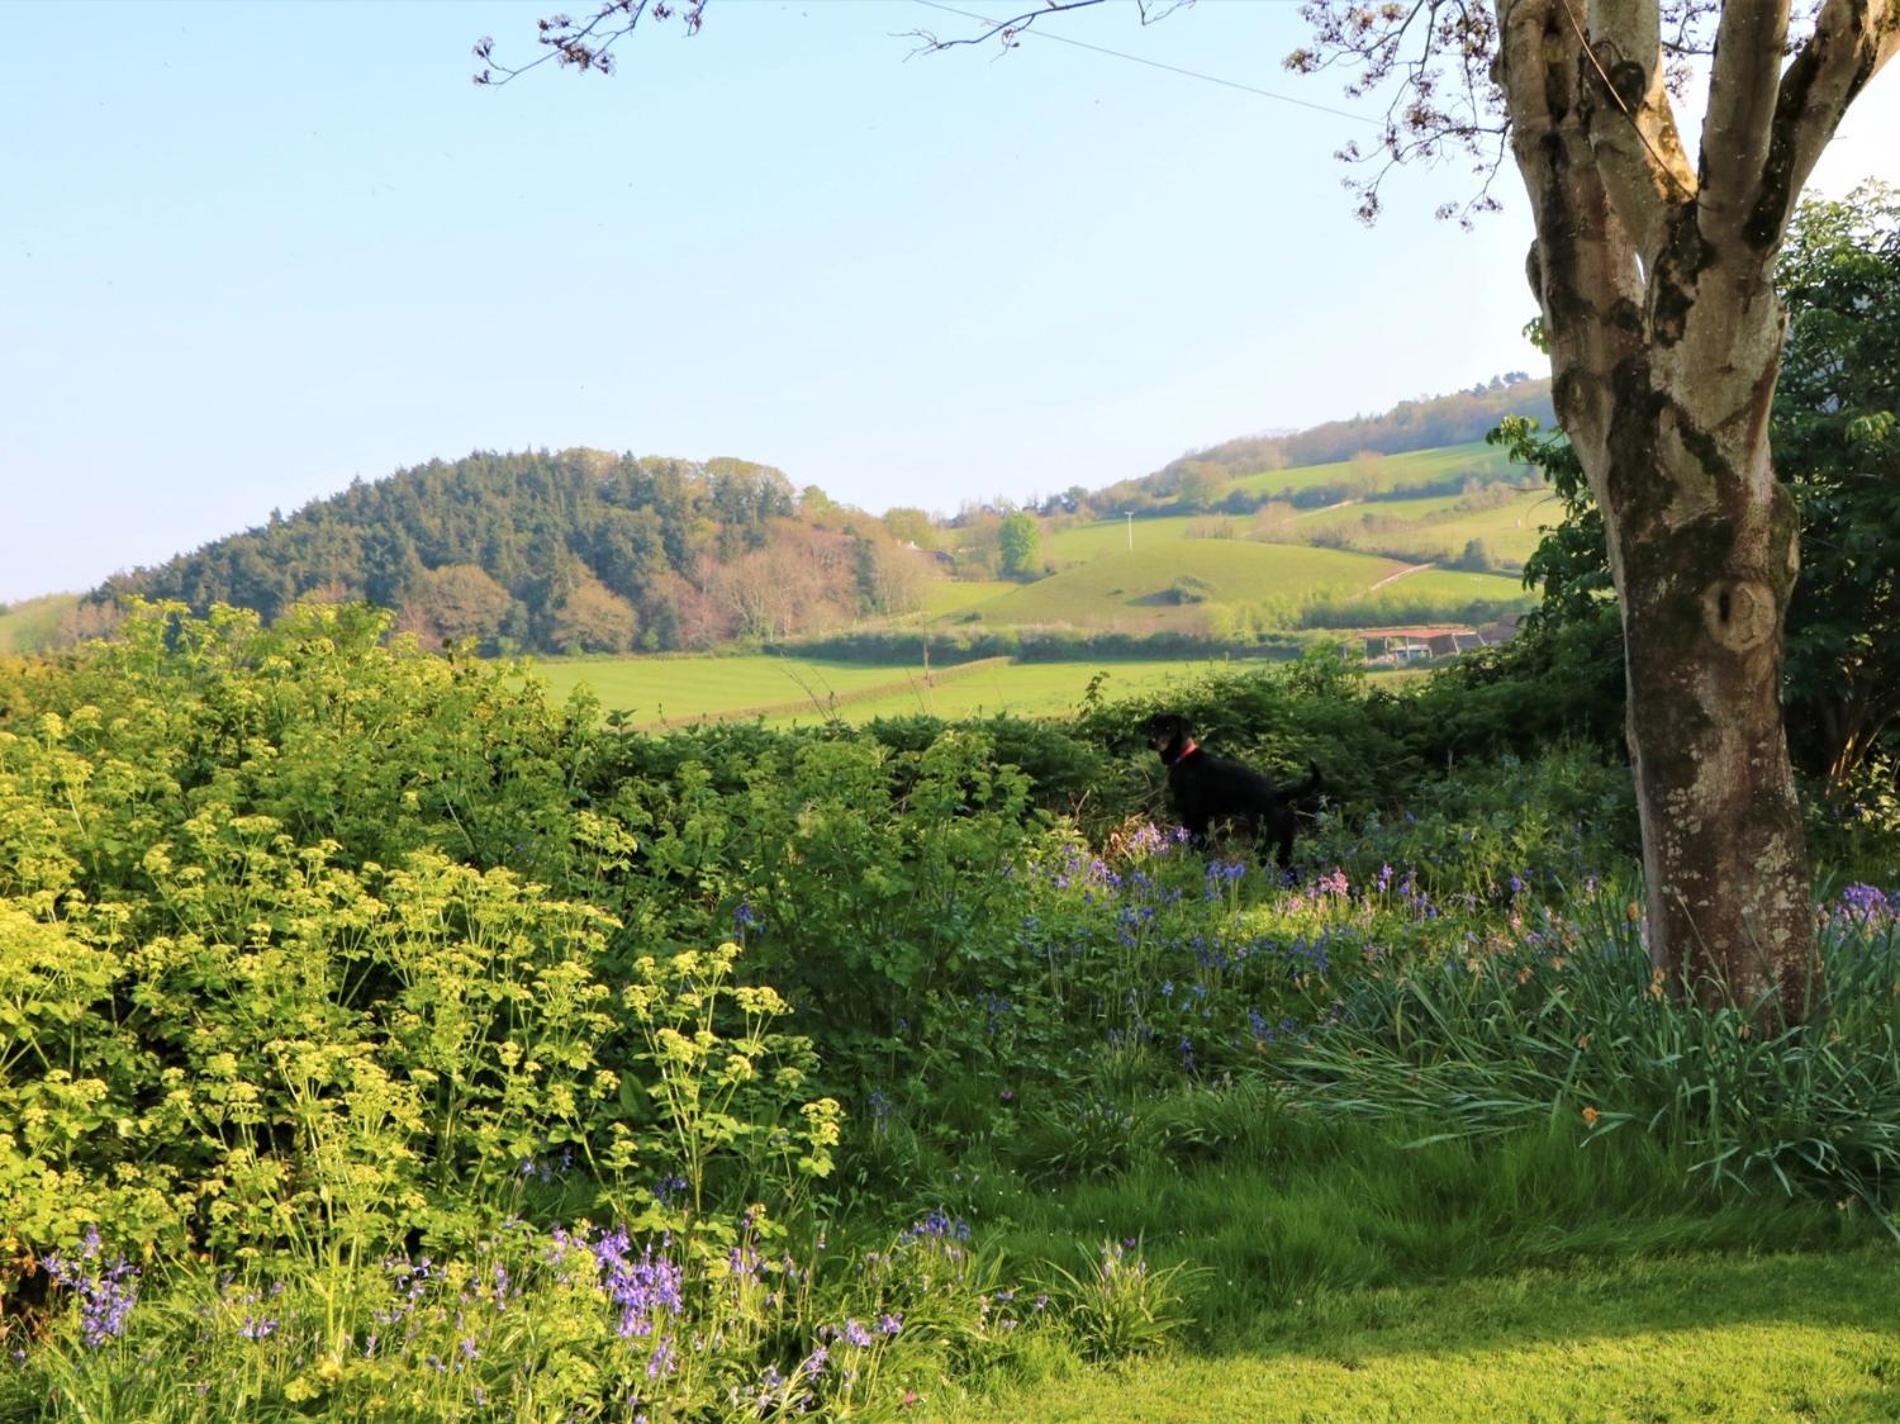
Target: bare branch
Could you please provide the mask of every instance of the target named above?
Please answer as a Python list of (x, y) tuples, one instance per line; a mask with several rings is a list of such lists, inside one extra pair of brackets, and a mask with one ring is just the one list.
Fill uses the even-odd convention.
[[(944, 39), (929, 31), (919, 30), (910, 33), (920, 42), (918, 53), (933, 53), (956, 47), (982, 45), (995, 38), (1006, 49), (1019, 46), (1021, 35), (1041, 19), (1052, 15), (1099, 5), (1105, 0), (1044, 0), (1043, 4), (1002, 21), (994, 21), (945, 5), (922, 1), (930, 7), (981, 21), (987, 28), (970, 36)], [(1138, 0), (1143, 25), (1150, 22), (1151, 0)], [(1165, 8), (1171, 10), (1192, 0), (1177, 0)]]
[(1489, 73), (1498, 31), (1490, 5), (1478, 0), (1307, 0), (1300, 13), (1313, 27), (1315, 43), (1288, 56), (1285, 67), (1302, 74), (1339, 66), (1353, 71), (1345, 92), (1356, 99), (1389, 80), (1397, 81), (1376, 148), (1347, 143), (1337, 155), (1350, 163), (1376, 165), (1368, 178), (1347, 180), (1358, 197), (1358, 216), (1368, 223), (1377, 218), (1383, 179), (1400, 163), (1422, 162), (1430, 166), (1465, 153), (1482, 181), (1479, 192), (1467, 201), (1440, 206), (1438, 214), (1470, 225), (1472, 215), (1497, 209), (1488, 189), (1506, 150), (1507, 121), (1501, 92)]
[(487, 36), (478, 41), (472, 51), (483, 67), (472, 77), (475, 84), (497, 88), (551, 61), (562, 67), (608, 74), (613, 71), (612, 47), (634, 31), (644, 17), (657, 22), (678, 17), (689, 35), (699, 32), (709, 0), (600, 0), (594, 14), (582, 23), (560, 13), (537, 20), (537, 42), (545, 51), (537, 58), (519, 66), (506, 65), (494, 59), (494, 40)]

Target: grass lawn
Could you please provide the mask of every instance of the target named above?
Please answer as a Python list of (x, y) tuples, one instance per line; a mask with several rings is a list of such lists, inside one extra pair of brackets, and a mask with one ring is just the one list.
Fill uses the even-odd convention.
[[(1012, 1372), (993, 1375), (972, 1398), (936, 1400), (945, 1423), (1205, 1424), (1212, 1421), (1459, 1421), (1579, 1421), (1900, 1420), (1900, 1250), (1867, 1213), (1765, 1192), (1714, 1198), (1685, 1184), (1690, 1158), (1638, 1132), (1582, 1142), (1569, 1120), (1502, 1137), (1401, 1146), (1430, 1125), (1380, 1130), (1241, 1092), (1199, 1089), (1147, 1106), (1135, 1162), (1123, 1177), (1069, 1183), (1050, 1192), (976, 1184), (966, 1205), (977, 1219), (1003, 1222), (994, 1243), (1009, 1262), (1051, 1261), (1075, 1272), (1095, 1242), (1134, 1238), (1153, 1267), (1187, 1266), (1181, 1289), (1194, 1326), (1171, 1345), (1114, 1366), (1084, 1365), (1066, 1350), (1027, 1348)], [(1173, 1126), (1198, 1123), (1203, 1160), (1159, 1145)]]
[(1208, 1424), (1212, 1421), (1341, 1421), (1399, 1421), (1674, 1424), (1678, 1421), (1900, 1421), (1900, 1254), (1883, 1246), (1837, 1255), (1691, 1256), (1326, 1295), (1257, 1321), (1257, 1335), (1245, 1346), (1137, 1360), (1119, 1369), (1074, 1369), (984, 1402), (941, 1409), (936, 1418), (963, 1424), (1034, 1420), (1039, 1424)]

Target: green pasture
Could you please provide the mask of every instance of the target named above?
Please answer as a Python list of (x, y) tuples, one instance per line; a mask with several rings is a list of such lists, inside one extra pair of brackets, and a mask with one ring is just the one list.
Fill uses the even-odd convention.
[(1419, 549), (1442, 548), (1449, 557), (1457, 557), (1471, 538), (1484, 540), (1498, 559), (1520, 564), (1530, 557), (1543, 537), (1543, 526), (1559, 523), (1562, 509), (1553, 495), (1544, 489), (1522, 493), (1510, 502), (1422, 527), (1413, 535)]
[(1448, 515), (1461, 500), (1461, 495), (1454, 494), (1395, 500), (1373, 500), (1357, 499), (1294, 514), (1288, 522), (1303, 535), (1337, 528), (1355, 532), (1363, 529), (1367, 520), (1386, 519), (1415, 523)]
[[(1025, 717), (1049, 717), (1073, 711), (1083, 698), (1092, 679), (1100, 676), (1103, 697), (1120, 698), (1187, 680), (1211, 669), (1247, 665), (1218, 660), (1095, 661), (991, 661), (960, 676), (937, 674), (928, 684), (915, 672), (887, 695), (840, 706), (839, 713), (852, 723), (921, 713), (947, 718), (979, 717), (1002, 713)], [(772, 726), (811, 722), (811, 713), (790, 713), (766, 719)]]
[[(1501, 448), (1480, 441), (1466, 444), (1380, 456), (1366, 464), (1378, 489), (1388, 489), (1465, 474), (1488, 483), (1523, 467), (1515, 465)], [(1348, 460), (1260, 473), (1239, 478), (1228, 487), (1251, 492), (1283, 494), (1345, 481), (1356, 476), (1355, 462)]]
[[(1537, 490), (1520, 493), (1504, 504), (1475, 511), (1457, 510), (1461, 497), (1455, 495), (1391, 501), (1361, 501), (1296, 515), (1289, 532), (1302, 537), (1331, 530), (1425, 561), (1442, 561), (1457, 558), (1471, 539), (1484, 539), (1498, 559), (1521, 564), (1534, 551), (1543, 534), (1540, 526), (1557, 522), (1561, 509), (1548, 491)], [(1390, 527), (1387, 521), (1402, 521), (1410, 527)]]
[(533, 663), (532, 673), (548, 681), (555, 699), (561, 700), (584, 684), (608, 711), (624, 711), (638, 724), (688, 721), (707, 715), (728, 715), (805, 700), (816, 710), (827, 706), (833, 697), (844, 697), (875, 687), (900, 684), (906, 670), (886, 666), (759, 654), (752, 655), (583, 658)]
[(984, 621), (994, 625), (1063, 624), (1138, 632), (1193, 630), (1204, 625), (1204, 612), (1198, 605), (1175, 603), (1167, 593), (1177, 578), (1190, 574), (1212, 586), (1207, 601), (1239, 604), (1291, 598), (1327, 591), (1342, 597), (1355, 595), (1404, 566), (1396, 561), (1349, 552), (1239, 540), (1211, 539), (1165, 542), (1150, 548), (1103, 557), (1019, 588), (983, 606)]
[(982, 604), (1018, 587), (1015, 582), (1006, 580), (967, 580), (935, 579), (928, 585), (922, 612), (926, 618), (954, 614)]
[(637, 725), (763, 713), (769, 725), (808, 724), (835, 714), (852, 723), (919, 713), (955, 718), (1008, 712), (1038, 718), (1072, 711), (1099, 673), (1104, 697), (1117, 697), (1179, 682), (1234, 663), (1223, 659), (1022, 661), (997, 659), (934, 668), (926, 681), (921, 666), (875, 665), (755, 655), (751, 656), (577, 659), (534, 665), (534, 673), (547, 679), (557, 700), (585, 684), (608, 711), (626, 711)]
[(1378, 592), (1411, 598), (1426, 599), (1451, 605), (1461, 605), (1474, 600), (1521, 601), (1529, 596), (1516, 576), (1441, 569), (1429, 569), (1397, 580)]
[(52, 594), (11, 604), (0, 615), (0, 655), (31, 653), (45, 648), (57, 631), (61, 620), (78, 602), (77, 594)]
[(1238, 538), (1251, 529), (1252, 519), (1217, 515), (1177, 515), (1147, 518), (1100, 520), (1074, 526), (1044, 537), (1043, 554), (1059, 567), (1129, 552), (1131, 539), (1134, 551), (1141, 551), (1158, 543), (1168, 544), (1224, 527)]

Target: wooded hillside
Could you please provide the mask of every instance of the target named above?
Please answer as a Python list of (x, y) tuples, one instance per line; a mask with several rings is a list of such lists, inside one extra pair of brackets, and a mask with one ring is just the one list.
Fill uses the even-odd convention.
[(293, 602), (366, 600), (399, 610), (399, 626), (430, 645), (461, 638), (537, 650), (609, 652), (707, 646), (739, 636), (776, 637), (868, 614), (906, 611), (920, 603), (928, 559), (896, 543), (877, 519), (835, 506), (814, 488), (800, 497), (780, 470), (732, 458), (695, 462), (572, 450), (559, 453), (475, 454), (454, 462), (434, 461), (346, 491), (162, 565), (112, 579), (93, 596), (96, 603), (127, 594), (182, 600), (200, 610), (217, 601), (249, 607), (272, 619)]

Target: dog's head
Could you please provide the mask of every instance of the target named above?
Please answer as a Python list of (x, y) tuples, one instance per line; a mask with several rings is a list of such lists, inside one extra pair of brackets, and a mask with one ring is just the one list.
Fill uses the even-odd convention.
[(1157, 713), (1146, 720), (1142, 726), (1142, 734), (1150, 747), (1157, 752), (1164, 752), (1172, 746), (1182, 745), (1192, 740), (1194, 731), (1187, 719), (1175, 713)]

